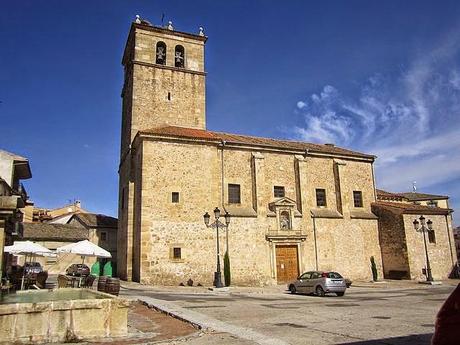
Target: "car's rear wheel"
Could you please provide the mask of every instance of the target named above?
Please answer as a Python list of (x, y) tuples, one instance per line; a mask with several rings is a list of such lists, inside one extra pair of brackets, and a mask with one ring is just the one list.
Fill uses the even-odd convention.
[(326, 296), (325, 295), (325, 293), (322, 287), (321, 286), (317, 286), (315, 290), (317, 296), (322, 297)]
[(296, 289), (295, 285), (291, 284), (289, 287), (289, 292), (290, 290), (291, 294), (295, 294), (296, 293)]
[(337, 294), (336, 292), (337, 296), (341, 297), (344, 296), (345, 292), (337, 292)]

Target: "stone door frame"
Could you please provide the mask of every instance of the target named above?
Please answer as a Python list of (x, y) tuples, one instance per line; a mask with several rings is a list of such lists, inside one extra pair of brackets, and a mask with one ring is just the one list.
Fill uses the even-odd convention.
[(270, 250), (271, 275), (278, 285), (277, 263), (276, 252), (276, 247), (279, 246), (295, 246), (297, 250), (297, 263), (298, 273), (299, 275), (302, 271), (300, 255), (301, 251), (301, 242), (299, 241), (271, 241), (269, 242)]

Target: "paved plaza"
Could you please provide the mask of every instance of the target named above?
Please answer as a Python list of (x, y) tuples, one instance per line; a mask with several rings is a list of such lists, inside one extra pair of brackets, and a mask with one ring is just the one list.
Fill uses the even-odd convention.
[(459, 281), (450, 281), (438, 286), (423, 285), (412, 282), (400, 282), (377, 284), (359, 284), (349, 289), (344, 297), (329, 296), (324, 298), (304, 295), (291, 295), (281, 286), (262, 288), (232, 288), (226, 292), (215, 292), (202, 287), (148, 287), (132, 283), (125, 283), (121, 292), (123, 296), (135, 299), (140, 299), (154, 307), (191, 322), (202, 329), (189, 337), (164, 343), (173, 344), (280, 344), (422, 344), (429, 344), (434, 328), (435, 315), (446, 298)]

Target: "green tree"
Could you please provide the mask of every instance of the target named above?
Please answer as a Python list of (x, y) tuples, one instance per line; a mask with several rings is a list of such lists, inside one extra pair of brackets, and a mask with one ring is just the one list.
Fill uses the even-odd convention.
[(230, 259), (227, 251), (226, 250), (224, 257), (224, 274), (225, 286), (230, 286), (231, 282), (230, 263)]
[(378, 277), (377, 266), (376, 268), (375, 260), (373, 256), (372, 255), (370, 259), (371, 263), (371, 268), (373, 277), (373, 281), (377, 281)]

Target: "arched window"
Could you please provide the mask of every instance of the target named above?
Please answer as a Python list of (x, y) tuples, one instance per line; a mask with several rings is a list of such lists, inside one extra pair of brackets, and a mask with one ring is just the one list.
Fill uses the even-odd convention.
[(178, 44), (175, 48), (175, 67), (183, 68), (184, 67), (185, 59), (185, 51), (183, 46), (179, 45)]
[(157, 43), (156, 48), (156, 64), (166, 65), (166, 44), (163, 42), (161, 41)]

